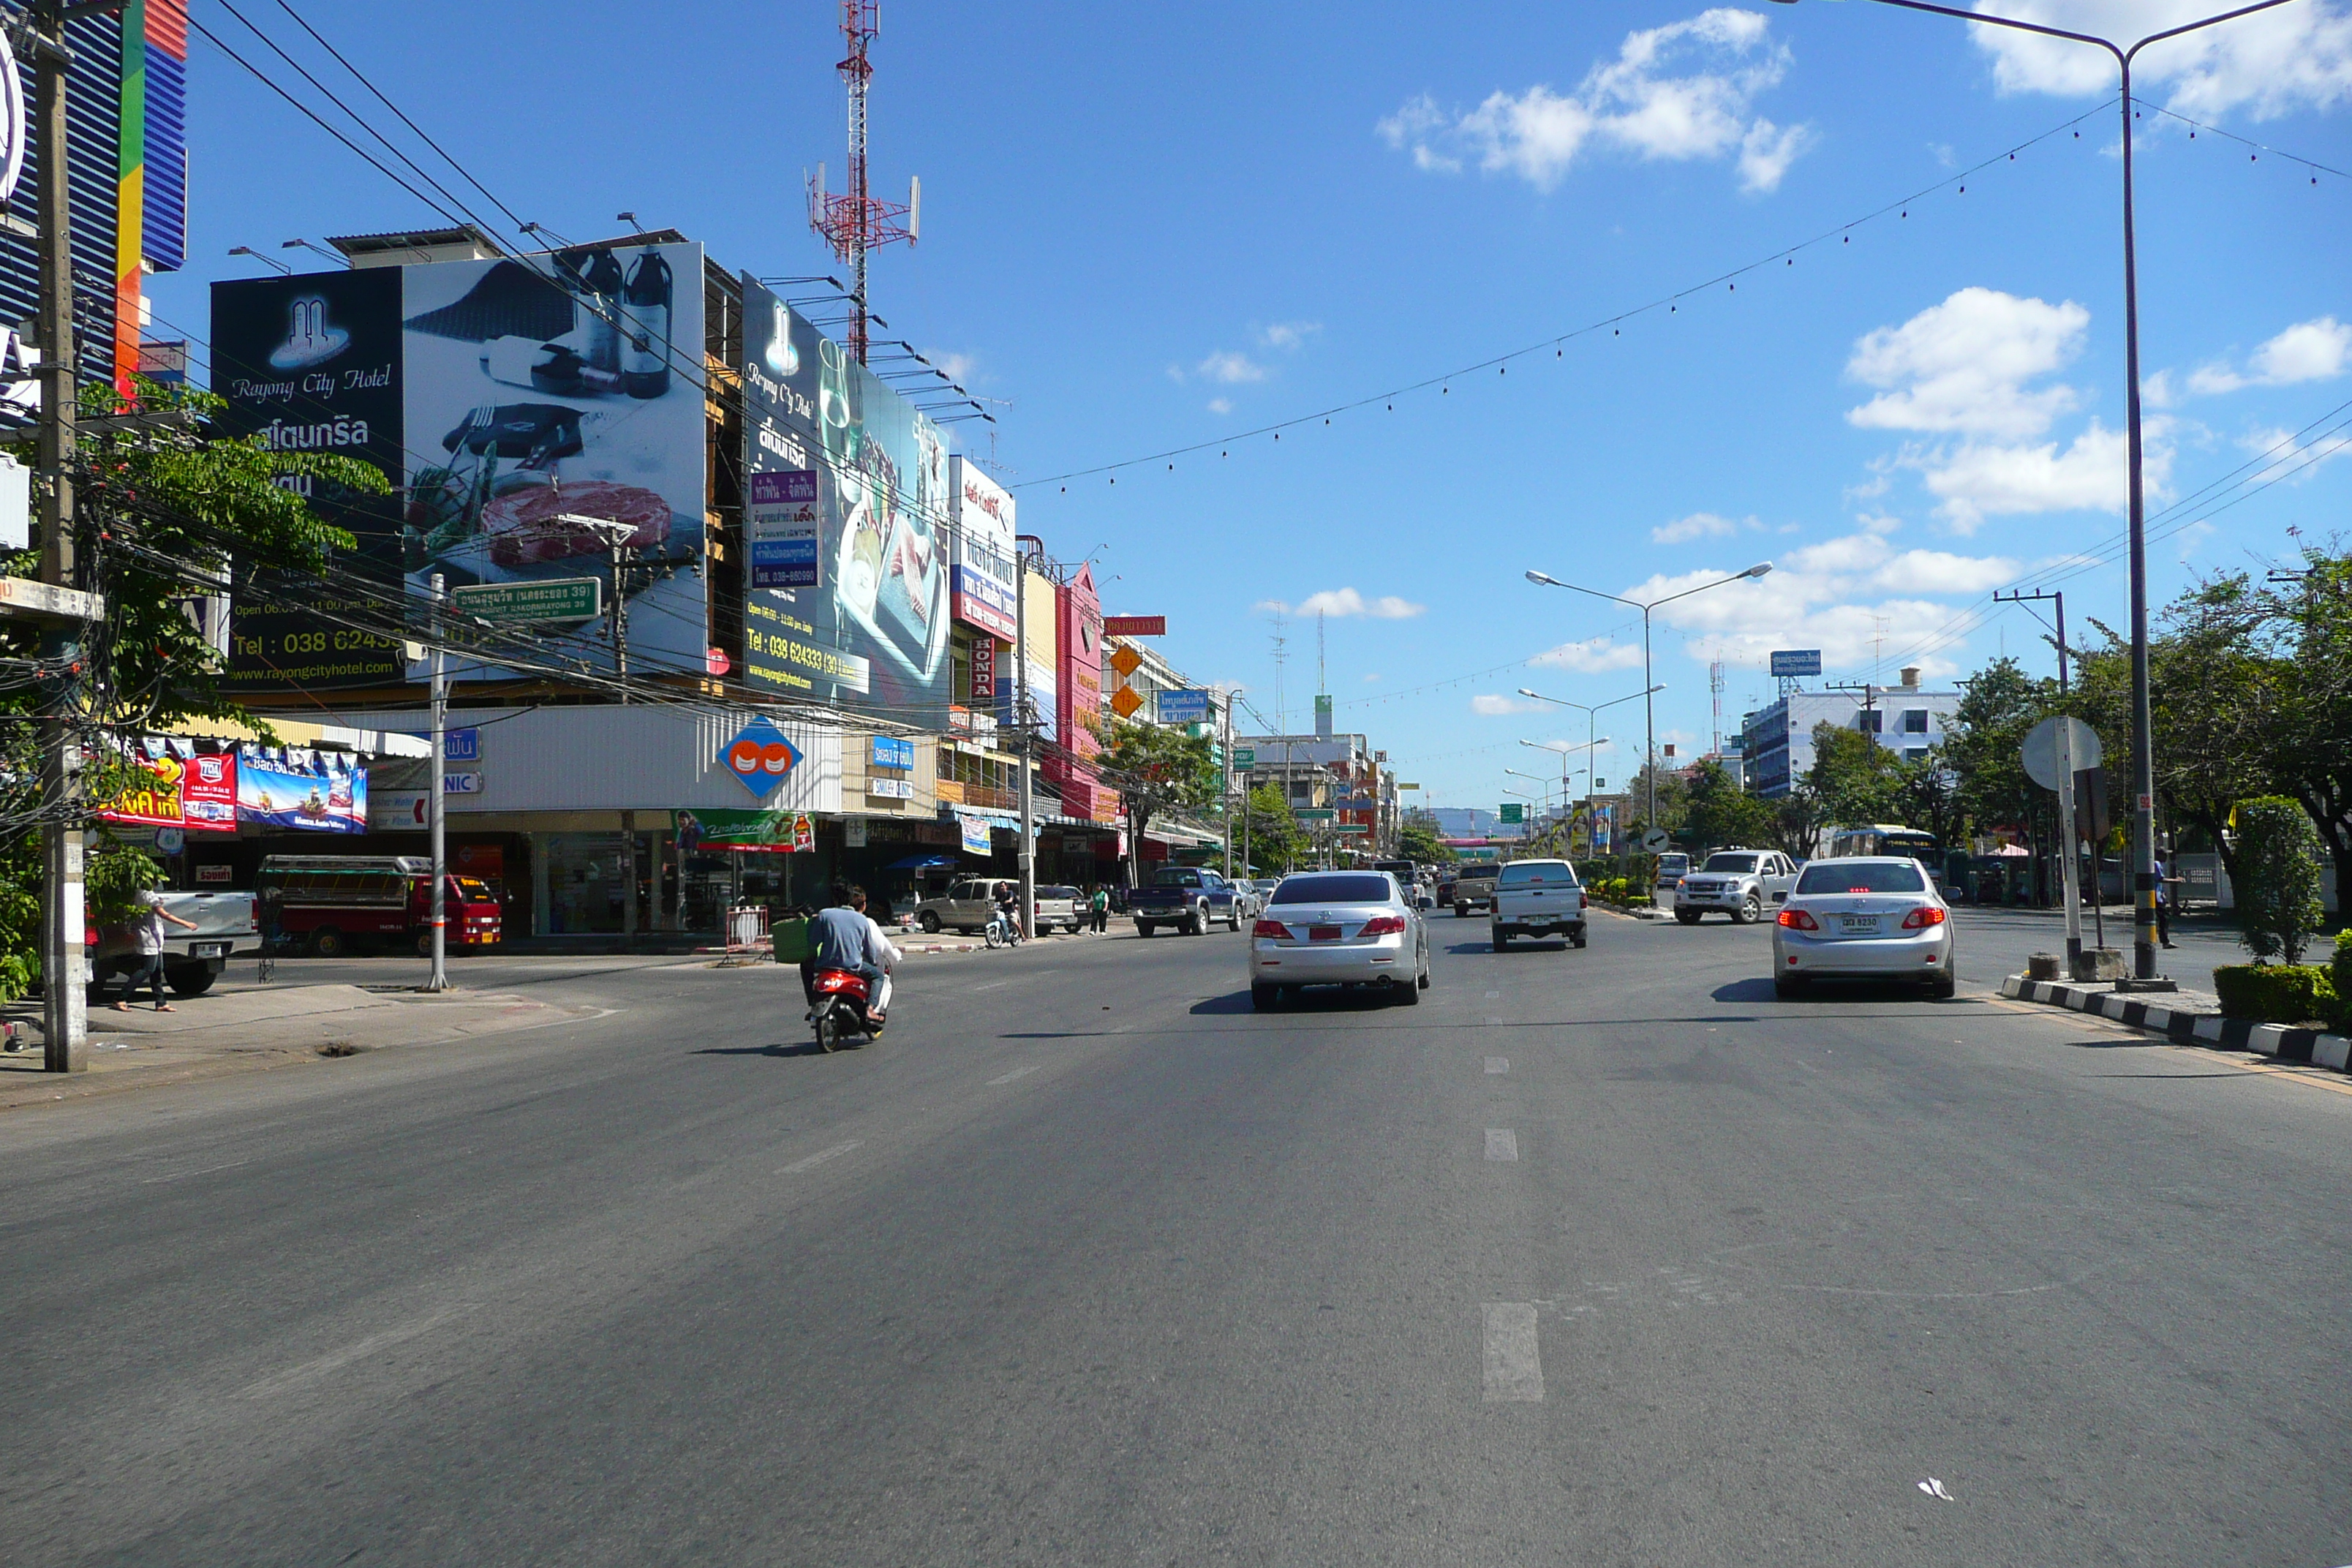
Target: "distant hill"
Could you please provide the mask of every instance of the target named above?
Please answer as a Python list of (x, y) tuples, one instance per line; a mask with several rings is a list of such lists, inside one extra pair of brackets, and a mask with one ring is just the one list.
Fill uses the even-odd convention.
[(1439, 824), (1442, 837), (1466, 837), (1489, 836), (1498, 825), (1496, 813), (1479, 808), (1439, 808), (1432, 810)]

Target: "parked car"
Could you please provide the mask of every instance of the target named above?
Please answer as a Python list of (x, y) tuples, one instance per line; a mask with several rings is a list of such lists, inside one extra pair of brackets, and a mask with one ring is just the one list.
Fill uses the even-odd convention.
[(1455, 918), (1466, 918), (1472, 909), (1491, 910), (1496, 880), (1503, 868), (1497, 862), (1465, 863), (1457, 868), (1451, 900)]
[(1586, 947), (1588, 927), (1583, 889), (1570, 861), (1557, 859), (1516, 860), (1502, 868), (1495, 887), (1491, 921), (1491, 943), (1496, 952), (1503, 951), (1514, 937), (1561, 936), (1576, 948)]
[(944, 892), (920, 900), (914, 910), (914, 919), (919, 928), (927, 934), (936, 934), (946, 928), (968, 934), (980, 934), (993, 917), (997, 909), (993, 889), (1007, 879), (961, 879), (951, 883)]
[(1772, 946), (1775, 991), (1782, 997), (1794, 996), (1818, 978), (1923, 981), (1931, 995), (1949, 998), (1956, 991), (1955, 944), (1948, 908), (1922, 863), (1907, 857), (1856, 857), (1811, 860), (1805, 868), (1776, 919)]
[(1392, 1002), (1415, 1005), (1431, 981), (1426, 925), (1392, 875), (1375, 871), (1296, 873), (1281, 879), (1265, 914), (1254, 923), (1246, 962), (1254, 1007), (1269, 1011), (1302, 987), (1316, 984), (1381, 987)]
[(1713, 852), (1699, 868), (1684, 877), (1675, 890), (1674, 910), (1678, 922), (1694, 925), (1710, 910), (1726, 913), (1735, 924), (1754, 923), (1786, 901), (1797, 874), (1789, 858), (1776, 851), (1733, 848)]
[[(425, 857), (266, 856), (256, 879), (264, 940), (276, 949), (305, 952), (321, 957), (340, 956), (356, 948), (381, 945), (409, 948), (422, 955), (431, 952), (432, 861)], [(444, 874), (445, 949), (453, 952), (495, 946), (501, 941), (501, 908), (490, 886), (476, 878)]]
[(1087, 918), (1085, 911), (1086, 900), (1078, 889), (1071, 886), (1041, 884), (1034, 889), (1035, 905), (1030, 933), (1038, 934), (1059, 929), (1069, 933), (1080, 931)]
[[(203, 995), (223, 972), (226, 959), (241, 946), (249, 952), (258, 948), (258, 899), (252, 892), (163, 892), (159, 900), (163, 910), (195, 926), (192, 931), (164, 921), (164, 979), (174, 994), (185, 996)], [(104, 984), (110, 976), (133, 967), (139, 948), (134, 926), (124, 925), (89, 931), (87, 942), (92, 986)]]
[(1223, 922), (1234, 932), (1241, 930), (1240, 897), (1235, 888), (1216, 872), (1203, 868), (1165, 868), (1154, 872), (1145, 886), (1129, 890), (1128, 906), (1140, 936), (1150, 937), (1161, 926), (1170, 926), (1193, 935), (1204, 934), (1212, 922)]

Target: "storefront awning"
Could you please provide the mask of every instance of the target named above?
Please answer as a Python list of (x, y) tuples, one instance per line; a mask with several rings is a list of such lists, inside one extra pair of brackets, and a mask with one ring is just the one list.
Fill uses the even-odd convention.
[(954, 857), (940, 855), (918, 855), (905, 858), (887, 866), (885, 869), (891, 872), (953, 868), (960, 864)]

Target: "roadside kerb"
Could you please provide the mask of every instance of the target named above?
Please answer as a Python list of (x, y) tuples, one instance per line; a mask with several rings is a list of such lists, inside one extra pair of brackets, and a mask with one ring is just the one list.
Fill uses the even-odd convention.
[(2127, 1027), (2182, 1044), (2263, 1055), (2292, 1063), (2305, 1063), (2340, 1071), (2352, 1070), (2352, 1039), (2319, 1031), (2224, 1017), (2194, 994), (2172, 994), (2181, 998), (2169, 1004), (2144, 1001), (2101, 987), (2032, 980), (2019, 973), (2005, 977), (2000, 989), (2002, 996), (2099, 1016)]

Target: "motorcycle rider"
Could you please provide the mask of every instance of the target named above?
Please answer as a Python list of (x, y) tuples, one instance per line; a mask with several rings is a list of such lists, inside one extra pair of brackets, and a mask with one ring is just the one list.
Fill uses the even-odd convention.
[(997, 916), (1002, 922), (1009, 941), (1017, 941), (1026, 937), (1025, 923), (1020, 917), (1016, 885), (1009, 882), (1000, 882), (994, 885), (993, 893)]
[(813, 956), (801, 962), (801, 972), (811, 1019), (814, 1017), (814, 980), (819, 969), (835, 969), (855, 973), (869, 983), (868, 1016), (885, 1014), (890, 989), (887, 966), (898, 958), (898, 950), (881, 934), (880, 928), (864, 913), (865, 898), (862, 889), (836, 881), (828, 892), (828, 905), (810, 920), (808, 931)]

